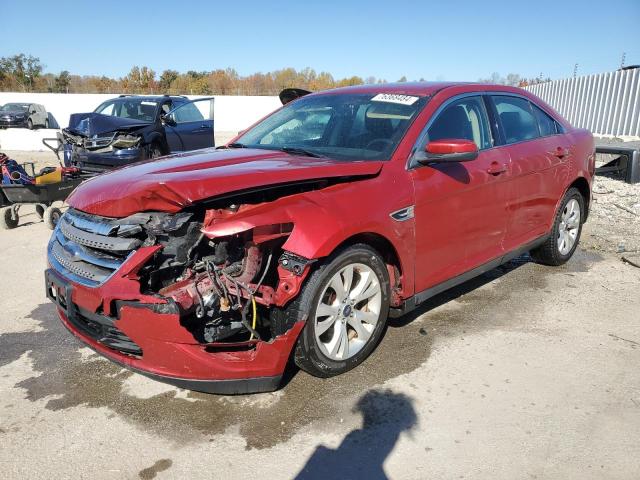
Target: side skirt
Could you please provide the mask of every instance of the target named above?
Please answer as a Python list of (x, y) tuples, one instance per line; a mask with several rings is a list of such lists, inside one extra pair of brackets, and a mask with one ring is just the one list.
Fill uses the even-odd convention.
[(548, 238), (549, 234), (546, 234), (502, 256), (490, 261), (464, 273), (417, 293), (413, 296), (404, 301), (401, 307), (391, 308), (389, 314), (389, 318), (398, 318), (410, 312), (427, 300), (445, 291), (491, 270), (543, 244)]

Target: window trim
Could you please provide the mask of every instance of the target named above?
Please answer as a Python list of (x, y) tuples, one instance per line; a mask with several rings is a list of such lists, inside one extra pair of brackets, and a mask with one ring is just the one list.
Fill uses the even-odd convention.
[(491, 123), (492, 123), (490, 112), (488, 111), (486, 103), (482, 97), (486, 96), (487, 92), (476, 91), (474, 92), (467, 92), (450, 97), (441, 104), (431, 116), (419, 134), (410, 152), (407, 163), (407, 170), (410, 170), (424, 166), (418, 162), (415, 158), (417, 152), (420, 144), (423, 143), (429, 129), (433, 123), (448, 106), (457, 101), (469, 97), (480, 97), (485, 109), (486, 119), (489, 123), (489, 133), (492, 146), (478, 150), (481, 152), (493, 149), (493, 148), (497, 147), (495, 136)]

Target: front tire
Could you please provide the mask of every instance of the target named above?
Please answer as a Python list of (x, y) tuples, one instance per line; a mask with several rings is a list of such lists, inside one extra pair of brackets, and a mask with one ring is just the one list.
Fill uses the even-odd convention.
[(385, 263), (376, 251), (364, 244), (358, 244), (347, 248), (331, 256), (316, 270), (312, 273), (299, 295), (285, 310), (285, 317), (294, 321), (306, 320), (306, 324), (296, 344), (294, 358), (296, 364), (310, 374), (319, 377), (331, 377), (348, 371), (362, 363), (376, 347), (384, 332), (389, 309), (389, 277)]
[(157, 143), (155, 143), (150, 146), (149, 151), (149, 157), (147, 158), (153, 159), (161, 157), (163, 153), (160, 147)]
[(571, 258), (577, 247), (580, 239), (581, 231), (585, 216), (585, 201), (579, 190), (575, 188), (570, 188), (563, 198), (557, 211), (551, 233), (545, 243), (530, 252), (532, 259), (538, 263), (553, 266), (558, 266), (564, 264)]
[(27, 127), (29, 130), (33, 130), (34, 126), (32, 119), (28, 119), (27, 123)]

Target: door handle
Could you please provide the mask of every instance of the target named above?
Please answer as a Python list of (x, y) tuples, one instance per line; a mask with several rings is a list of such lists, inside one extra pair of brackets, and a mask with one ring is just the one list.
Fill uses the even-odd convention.
[(558, 147), (551, 153), (558, 158), (564, 158), (564, 157), (569, 155), (569, 153), (570, 153), (568, 149), (560, 147)]
[(491, 165), (487, 168), (486, 172), (492, 175), (498, 175), (507, 171), (507, 166), (498, 162), (495, 161), (490, 164)]

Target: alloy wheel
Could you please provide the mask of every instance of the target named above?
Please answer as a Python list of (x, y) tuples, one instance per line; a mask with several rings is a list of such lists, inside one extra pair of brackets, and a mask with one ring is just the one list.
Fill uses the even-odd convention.
[(380, 318), (382, 295), (380, 280), (372, 269), (366, 265), (358, 263), (353, 263), (344, 267), (332, 276), (325, 286), (315, 310), (314, 327), (316, 342), (324, 355), (333, 360), (344, 360), (354, 356), (367, 344)]
[(560, 254), (567, 255), (572, 249), (576, 241), (578, 234), (580, 225), (581, 217), (580, 205), (576, 199), (572, 198), (567, 203), (564, 208), (561, 215), (561, 220), (558, 229), (557, 246)]

